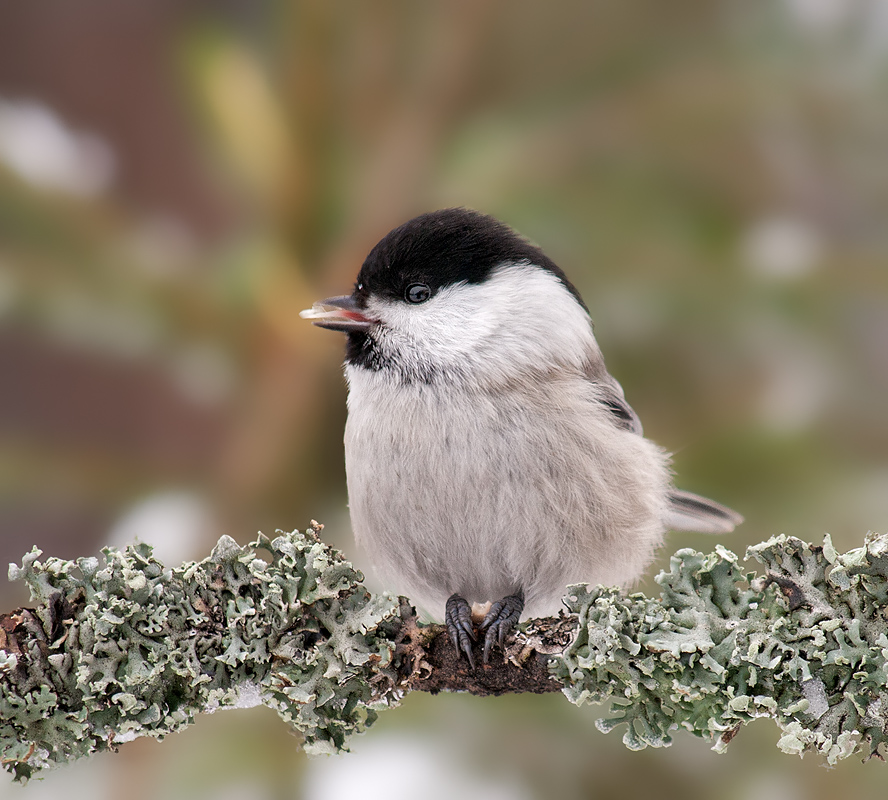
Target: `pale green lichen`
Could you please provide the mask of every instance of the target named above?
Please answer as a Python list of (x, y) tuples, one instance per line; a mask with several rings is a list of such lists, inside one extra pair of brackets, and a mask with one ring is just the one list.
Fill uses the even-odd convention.
[(372, 598), (361, 584), (362, 575), (311, 531), (283, 535), (271, 540), (263, 536), (247, 548), (224, 536), (208, 559), (169, 570), (157, 561), (147, 545), (104, 550), (104, 564), (94, 558), (38, 561), (41, 551), (34, 549), (19, 568), (12, 565), (9, 578), (25, 580), (38, 606), (34, 613), (40, 621), (25, 653), (5, 654), (0, 663), (0, 740), (5, 767), (23, 779), (39, 768), (66, 762), (143, 735), (161, 738), (189, 724), (197, 712), (261, 703), (271, 706), (304, 736), (307, 750), (340, 750), (348, 734), (362, 730), (375, 719), (370, 688), (391, 665), (394, 648), (391, 633), (398, 618), (398, 602), (386, 596)]
[(715, 741), (715, 750), (723, 750), (741, 725), (758, 717), (773, 717), (784, 733), (777, 746), (789, 753), (820, 752), (830, 764), (857, 752), (874, 756), (888, 737), (888, 537), (869, 535), (864, 547), (839, 556), (828, 537), (821, 548), (783, 535), (749, 549), (747, 556), (767, 566), (764, 578), (742, 573), (734, 554), (720, 546), (709, 556), (683, 549), (672, 558), (670, 570), (657, 577), (663, 597), (651, 599), (603, 588), (572, 587), (567, 606), (579, 617), (579, 632), (572, 645), (552, 661), (553, 675), (566, 686), (565, 693), (573, 703), (612, 701), (612, 717), (597, 724), (605, 732), (625, 723), (624, 742), (631, 749), (670, 744), (672, 731), (680, 728)]
[[(315, 528), (241, 546), (224, 536), (206, 560), (172, 569), (160, 565), (147, 545), (104, 551), (104, 559), (44, 560), (35, 548), (9, 576), (26, 581), (38, 606), (2, 616), (0, 631), (0, 745), (4, 766), (19, 778), (144, 735), (160, 738), (189, 724), (197, 713), (266, 703), (304, 735), (307, 749), (318, 753), (343, 749), (348, 737), (373, 723), (378, 707), (393, 703), (410, 686), (414, 670), (428, 670), (413, 617), (389, 595), (372, 597), (362, 585), (362, 575), (318, 537)], [(551, 657), (550, 670), (573, 703), (612, 701), (612, 718), (598, 722), (604, 732), (625, 724), (624, 742), (632, 749), (669, 745), (673, 731), (683, 729), (714, 741), (714, 749), (723, 751), (742, 724), (759, 717), (772, 717), (783, 731), (778, 746), (787, 753), (820, 752), (830, 764), (855, 753), (873, 756), (888, 739), (888, 536), (868, 536), (863, 547), (840, 556), (827, 538), (822, 547), (781, 536), (749, 549), (747, 556), (766, 566), (764, 577), (746, 573), (733, 553), (720, 546), (708, 556), (684, 549), (672, 558), (670, 570), (657, 578), (662, 590), (659, 599), (605, 588), (572, 587), (566, 603), (578, 620), (576, 636), (563, 652)], [(460, 689), (465, 674), (446, 676), (441, 686)]]

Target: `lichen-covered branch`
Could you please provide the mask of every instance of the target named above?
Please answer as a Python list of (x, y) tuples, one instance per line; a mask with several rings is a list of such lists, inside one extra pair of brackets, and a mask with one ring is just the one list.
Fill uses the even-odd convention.
[(734, 554), (719, 545), (709, 556), (684, 549), (672, 557), (670, 570), (657, 577), (663, 596), (651, 599), (600, 588), (574, 587), (567, 605), (579, 615), (578, 636), (553, 665), (553, 674), (564, 683), (566, 696), (574, 702), (613, 700), (612, 717), (597, 724), (605, 732), (625, 723), (624, 742), (630, 749), (669, 745), (671, 731), (679, 727), (714, 741), (714, 749), (722, 752), (743, 724), (759, 717), (773, 717), (783, 732), (777, 746), (787, 753), (821, 752), (831, 764), (856, 752), (870, 758), (888, 737), (888, 536), (868, 536), (864, 547), (839, 556), (827, 535), (822, 547), (782, 535), (748, 549), (747, 556), (766, 567), (764, 576), (743, 573)]
[(245, 548), (224, 536), (206, 560), (170, 569), (155, 560), (148, 545), (104, 551), (104, 559), (42, 560), (36, 548), (9, 575), (27, 582), (36, 606), (0, 616), (0, 744), (4, 766), (18, 778), (146, 735), (161, 738), (188, 725), (196, 714), (265, 703), (304, 736), (306, 749), (317, 752), (343, 749), (348, 736), (371, 725), (379, 709), (396, 704), (406, 691), (464, 690), (478, 694), (561, 691), (574, 703), (612, 701), (611, 717), (598, 723), (603, 731), (625, 724), (624, 742), (631, 748), (668, 745), (673, 730), (684, 728), (724, 749), (744, 722), (761, 716), (773, 717), (784, 733), (778, 745), (787, 752), (820, 751), (830, 763), (857, 752), (870, 757), (888, 737), (888, 536), (869, 536), (863, 548), (839, 556), (827, 538), (822, 547), (780, 536), (750, 549), (747, 555), (765, 566), (762, 576), (743, 573), (734, 554), (720, 546), (708, 556), (684, 549), (673, 556), (670, 570), (658, 577), (662, 595), (656, 599), (605, 588), (571, 587), (562, 616), (526, 623), (496, 663), (472, 670), (457, 655), (440, 625), (421, 626), (408, 602), (385, 595), (371, 597), (354, 567), (318, 538), (319, 527), (259, 540)]
[(263, 537), (245, 549), (223, 536), (208, 559), (169, 570), (153, 558), (151, 548), (142, 544), (120, 551), (105, 549), (103, 563), (95, 558), (38, 561), (41, 551), (34, 549), (9, 576), (26, 581), (39, 607), (5, 616), (1, 626), (0, 740), (5, 767), (20, 776), (146, 735), (160, 738), (189, 724), (196, 714), (228, 706), (270, 705), (304, 734), (307, 747), (317, 751), (341, 749), (348, 734), (361, 730), (375, 719), (374, 707), (391, 696), (387, 690), (396, 680), (392, 661), (400, 620), (397, 602), (388, 597), (372, 597), (359, 583), (360, 575), (311, 530), (270, 539)]

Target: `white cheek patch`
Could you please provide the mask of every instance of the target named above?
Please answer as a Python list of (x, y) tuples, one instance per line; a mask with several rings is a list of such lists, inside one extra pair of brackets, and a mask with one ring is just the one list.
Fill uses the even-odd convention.
[(502, 374), (561, 363), (581, 367), (597, 349), (588, 314), (555, 275), (530, 264), (509, 264), (499, 268), (482, 284), (461, 283), (445, 287), (425, 303), (415, 304), (371, 298), (367, 314), (381, 320), (382, 326), (375, 336), (380, 347), (397, 362), (407, 366), (411, 364), (463, 373), (482, 369)]
[(506, 358), (508, 354), (522, 365), (538, 368), (558, 364), (582, 367), (598, 349), (593, 335), (590, 318), (585, 310), (557, 277), (546, 270), (528, 264), (501, 267), (483, 288), (490, 290), (490, 303), (496, 303), (500, 313), (499, 344)]
[(494, 332), (498, 323), (497, 310), (483, 292), (478, 291), (480, 286), (462, 283), (443, 288), (429, 300), (421, 304), (373, 299), (368, 305), (368, 311), (376, 318), (380, 319), (391, 336), (411, 340), (418, 346), (427, 346), (436, 351), (449, 351), (469, 350)]

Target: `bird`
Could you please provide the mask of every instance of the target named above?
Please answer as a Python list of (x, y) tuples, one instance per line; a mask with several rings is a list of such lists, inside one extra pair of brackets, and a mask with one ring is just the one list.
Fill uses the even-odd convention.
[[(673, 487), (670, 454), (647, 438), (618, 381), (607, 372), (585, 301), (563, 271), (535, 244), (492, 216), (459, 206), (421, 214), (388, 232), (371, 250), (360, 269), (351, 294), (323, 300), (300, 314), (317, 326), (347, 334), (344, 368), (348, 391), (344, 449), (349, 508), (355, 538), (382, 579), (438, 620), (442, 609), (448, 635), (458, 653), (475, 669), (473, 647), (483, 635), (483, 664), (498, 645), (501, 650), (521, 618), (556, 614), (569, 584), (583, 583), (628, 588), (642, 576), (669, 530), (727, 534), (744, 518), (721, 503)], [(476, 630), (472, 609), (487, 608)]]

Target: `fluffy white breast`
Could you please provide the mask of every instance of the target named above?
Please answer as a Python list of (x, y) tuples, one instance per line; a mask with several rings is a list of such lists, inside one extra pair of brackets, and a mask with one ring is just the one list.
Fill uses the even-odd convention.
[(382, 356), (375, 368), (347, 365), (349, 415), (345, 439), (350, 509), (356, 538), (393, 588), (437, 613), (454, 591), (471, 602), (496, 600), (522, 588), (530, 615), (556, 610), (566, 585), (575, 581), (626, 585), (642, 572), (660, 541), (669, 476), (667, 455), (645, 439), (616, 425), (597, 385), (587, 378), (587, 368), (601, 359), (587, 312), (554, 274), (528, 263), (502, 265), (483, 283), (446, 286), (424, 304), (371, 298), (366, 315), (381, 321), (369, 333)]

